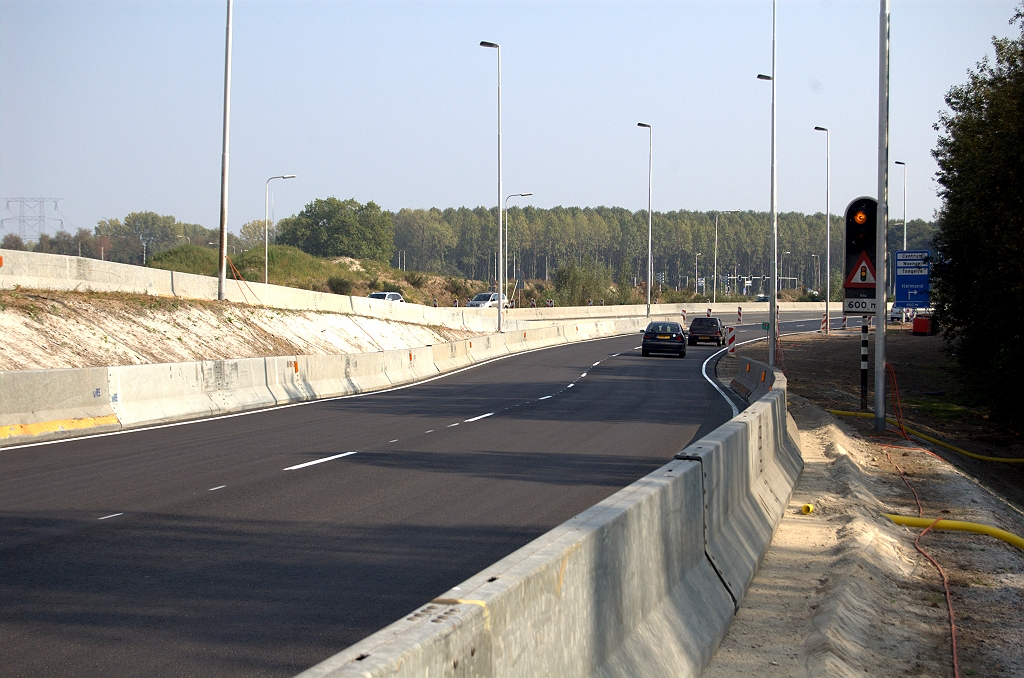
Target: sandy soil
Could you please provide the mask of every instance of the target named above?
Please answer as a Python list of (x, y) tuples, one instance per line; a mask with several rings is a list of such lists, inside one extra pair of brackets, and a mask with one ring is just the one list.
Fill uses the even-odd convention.
[[(786, 369), (791, 381), (790, 409), (800, 428), (805, 467), (774, 541), (727, 636), (703, 675), (712, 678), (748, 676), (953, 676), (951, 633), (941, 575), (915, 548), (914, 539), (922, 530), (899, 527), (879, 515), (884, 512), (918, 516), (918, 505), (897, 469), (897, 464), (920, 497), (924, 516), (986, 523), (1024, 536), (1024, 513), (916, 441), (907, 441), (892, 431), (876, 436), (867, 420), (837, 419), (800, 394), (803, 384), (814, 384), (806, 392), (831, 407), (850, 408), (849, 398), (859, 400), (859, 372), (837, 365), (829, 372), (819, 361), (846, 360), (848, 338), (809, 336), (787, 339)], [(920, 539), (921, 546), (942, 566), (949, 580), (956, 627), (960, 676), (1024, 676), (1024, 552), (987, 536), (956, 532), (929, 532)], [(889, 360), (903, 360), (903, 372), (912, 373), (898, 349)], [(919, 343), (902, 346), (911, 354), (922, 355)], [(756, 359), (765, 349), (756, 345), (745, 349)], [(859, 336), (851, 344), (854, 362), (859, 352)], [(730, 364), (723, 360), (719, 374), (729, 374)], [(804, 516), (802, 505), (813, 504), (814, 512)], [(933, 358), (922, 362), (931, 370)]]
[(327, 313), (258, 308), (240, 304), (173, 299), (142, 295), (66, 292), (0, 290), (0, 370), (46, 369), (139, 364), (290, 355), (319, 355), (366, 352), (427, 345), (476, 336), (470, 331), (396, 323), (378, 319)]

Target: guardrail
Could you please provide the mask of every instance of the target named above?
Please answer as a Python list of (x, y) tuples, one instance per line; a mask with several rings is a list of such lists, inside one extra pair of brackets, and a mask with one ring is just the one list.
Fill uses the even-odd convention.
[(741, 414), (680, 452), (674, 460), (525, 546), (394, 623), (301, 674), (298, 678), (393, 677), (467, 675), (497, 678), (546, 675), (565, 677), (629, 676), (698, 676), (713, 655), (769, 546), (802, 467), (795, 426), (786, 411), (786, 381), (782, 373), (762, 365), (773, 377), (767, 391)]

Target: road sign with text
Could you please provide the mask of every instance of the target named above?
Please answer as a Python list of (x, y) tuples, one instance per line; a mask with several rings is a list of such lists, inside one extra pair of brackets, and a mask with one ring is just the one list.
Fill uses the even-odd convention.
[(895, 295), (894, 308), (930, 308), (930, 271), (931, 253), (927, 250), (917, 250), (915, 251), (899, 251), (895, 253), (895, 270), (894, 287)]

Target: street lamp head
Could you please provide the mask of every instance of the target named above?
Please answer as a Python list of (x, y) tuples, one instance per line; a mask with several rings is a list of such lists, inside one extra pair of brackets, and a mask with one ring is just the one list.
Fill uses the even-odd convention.
[(814, 129), (816, 131), (822, 131), (827, 132), (829, 131), (828, 128), (823, 127), (819, 126), (815, 126)]
[(906, 166), (906, 163), (902, 161), (894, 161), (895, 164), (898, 165)]
[(531, 192), (527, 192), (525, 193), (518, 194), (522, 197), (526, 197), (531, 196), (534, 194)]
[(484, 47), (493, 48), (497, 48), (500, 46), (496, 43), (484, 41), (480, 41), (480, 46)]
[(280, 178), (284, 179), (287, 179), (296, 178), (296, 175), (292, 174), (288, 175), (284, 175)]
[(756, 79), (769, 81), (773, 80), (772, 76), (763, 74), (758, 74)]
[(639, 127), (647, 128), (651, 129), (653, 127), (649, 124), (648, 124), (640, 122), (636, 125)]

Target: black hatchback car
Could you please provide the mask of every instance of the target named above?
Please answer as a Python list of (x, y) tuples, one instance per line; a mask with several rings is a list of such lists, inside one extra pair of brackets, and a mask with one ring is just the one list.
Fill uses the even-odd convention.
[(725, 329), (720, 319), (716, 317), (697, 317), (691, 323), (689, 331), (689, 337), (688, 344), (695, 345), (699, 342), (713, 342), (717, 345), (722, 345), (725, 340)]
[(664, 352), (677, 354), (680, 358), (685, 357), (687, 343), (685, 330), (679, 323), (671, 322), (651, 322), (645, 330), (642, 342), (641, 351), (643, 356), (648, 356), (652, 352)]

